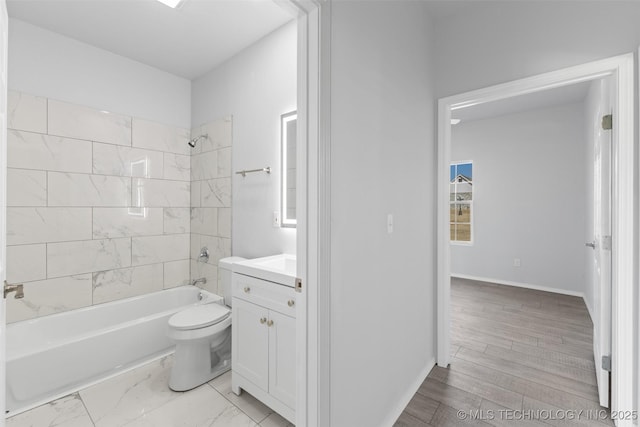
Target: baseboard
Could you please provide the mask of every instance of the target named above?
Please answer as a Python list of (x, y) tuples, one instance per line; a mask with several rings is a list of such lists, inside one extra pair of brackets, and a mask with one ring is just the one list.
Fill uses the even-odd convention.
[(488, 278), (459, 274), (451, 273), (451, 277), (463, 279), (479, 281), (498, 284), (523, 288), (548, 292), (572, 296), (580, 297), (584, 299), (585, 296), (583, 292), (567, 290), (556, 288), (540, 286), (521, 282), (507, 281), (498, 279)]
[(420, 373), (416, 380), (402, 397), (393, 411), (389, 415), (381, 425), (384, 426), (393, 426), (417, 391), (435, 365), (435, 358), (431, 358)]
[(586, 296), (583, 296), (583, 299), (587, 308), (588, 312), (589, 315), (593, 325), (594, 323), (595, 325), (593, 311), (591, 305), (587, 299)]

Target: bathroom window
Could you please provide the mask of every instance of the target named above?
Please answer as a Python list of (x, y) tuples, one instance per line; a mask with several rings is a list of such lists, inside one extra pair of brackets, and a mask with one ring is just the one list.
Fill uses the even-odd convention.
[(457, 243), (472, 244), (473, 229), (472, 225), (473, 211), (473, 165), (471, 161), (452, 163), (450, 167), (450, 241)]

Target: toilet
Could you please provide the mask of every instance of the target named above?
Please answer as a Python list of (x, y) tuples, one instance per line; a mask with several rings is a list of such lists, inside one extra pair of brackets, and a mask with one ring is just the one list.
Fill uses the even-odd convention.
[(232, 289), (231, 285), (233, 264), (246, 259), (239, 257), (222, 258), (218, 264), (218, 271), (219, 289), (223, 289), (224, 304), (213, 303), (198, 305), (181, 311), (173, 315), (168, 322), (168, 336), (176, 343), (176, 349), (168, 387), (175, 391), (186, 391), (205, 383), (227, 371), (231, 368), (231, 311)]

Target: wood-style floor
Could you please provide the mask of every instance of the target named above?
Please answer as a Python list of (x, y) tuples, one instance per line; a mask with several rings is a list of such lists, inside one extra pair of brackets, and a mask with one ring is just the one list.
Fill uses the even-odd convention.
[(592, 323), (582, 298), (525, 289), (452, 278), (451, 293), (452, 304), (451, 351), (452, 358), (448, 369), (434, 367), (396, 423), (397, 427), (478, 425), (509, 426), (612, 426), (608, 413), (599, 407), (592, 347)]

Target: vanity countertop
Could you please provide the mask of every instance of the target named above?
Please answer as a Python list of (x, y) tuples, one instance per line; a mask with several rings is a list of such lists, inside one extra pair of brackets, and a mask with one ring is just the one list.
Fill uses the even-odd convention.
[(296, 275), (296, 255), (288, 254), (279, 254), (279, 255), (257, 258), (239, 262), (233, 264), (233, 272), (269, 281), (291, 287), (295, 287)]

